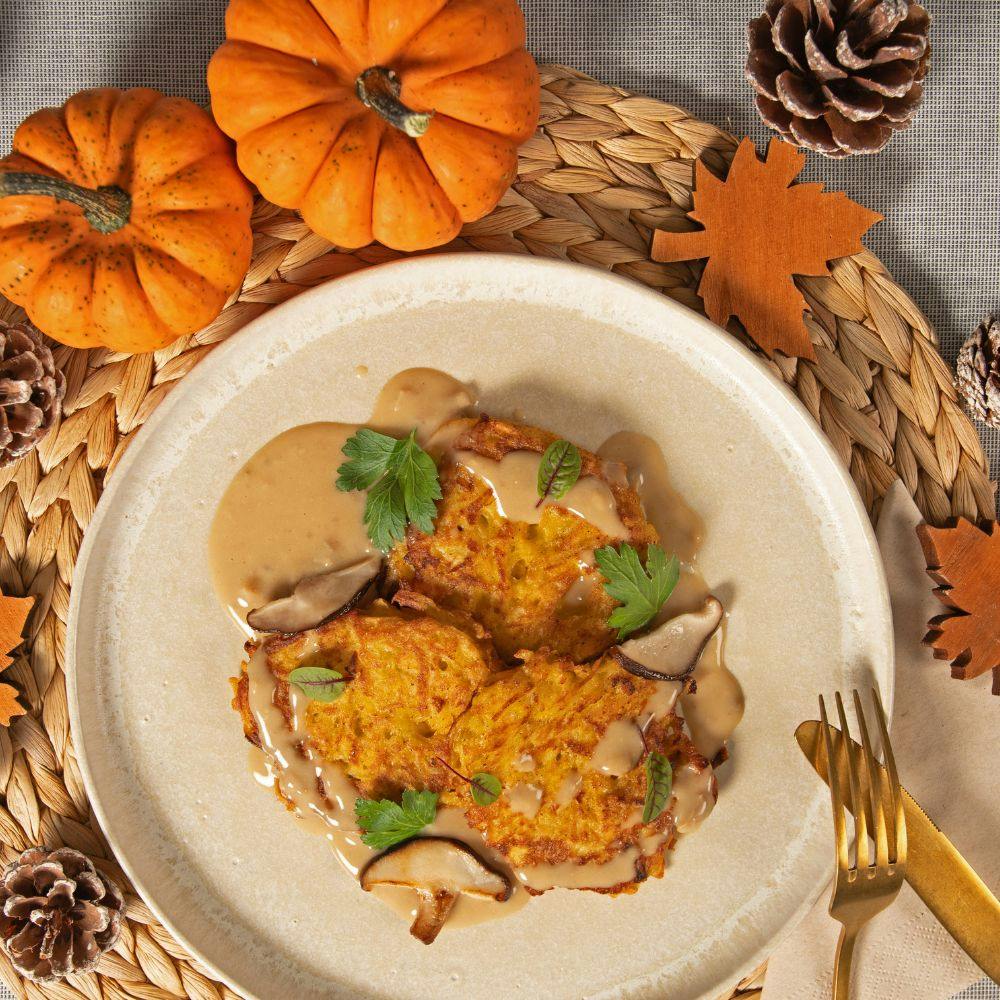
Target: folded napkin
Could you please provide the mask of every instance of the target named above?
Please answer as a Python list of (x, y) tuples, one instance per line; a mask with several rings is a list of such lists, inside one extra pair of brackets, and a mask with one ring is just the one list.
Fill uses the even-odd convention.
[[(947, 663), (936, 660), (921, 642), (929, 618), (943, 611), (934, 595), (915, 528), (923, 519), (902, 483), (896, 482), (886, 496), (877, 530), (892, 602), (896, 648), (896, 690), (891, 729), (892, 743), (902, 783), (995, 893), (1000, 889), (1000, 854), (995, 843), (1000, 825), (1000, 800), (995, 769), (996, 735), (1000, 712), (1000, 701), (984, 689), (991, 677), (965, 682), (950, 679)], [(851, 995), (856, 1000), (946, 1000), (984, 975), (940, 925), (906, 883), (895, 903), (864, 928), (855, 951)], [(762, 1000), (830, 1000), (836, 942), (840, 927), (828, 914), (829, 888), (809, 914), (782, 944), (768, 963)], [(832, 821), (830, 831), (831, 876), (835, 856)]]

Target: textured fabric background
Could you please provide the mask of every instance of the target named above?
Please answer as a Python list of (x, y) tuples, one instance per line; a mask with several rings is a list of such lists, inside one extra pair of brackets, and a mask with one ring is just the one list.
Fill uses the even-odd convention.
[[(1000, 8), (998, 0), (924, 0), (934, 16), (932, 65), (924, 104), (912, 129), (899, 135), (879, 156), (834, 162), (814, 156), (803, 178), (822, 181), (887, 216), (867, 242), (931, 319), (949, 362), (982, 316), (1000, 310)], [(59, 103), (80, 87), (148, 85), (205, 103), (204, 65), (221, 38), (225, 0), (0, 0), (0, 152), (7, 153), (15, 125), (34, 108)], [(757, 118), (743, 74), (745, 22), (760, 11), (764, 0), (521, 0), (529, 23), (530, 47), (539, 60), (564, 62), (603, 80), (687, 107), (691, 113), (740, 135), (751, 135), (761, 147), (769, 134)], [(982, 430), (995, 477), (1000, 473), (1000, 433)], [(962, 1000), (1000, 1000), (1000, 990), (985, 987)]]

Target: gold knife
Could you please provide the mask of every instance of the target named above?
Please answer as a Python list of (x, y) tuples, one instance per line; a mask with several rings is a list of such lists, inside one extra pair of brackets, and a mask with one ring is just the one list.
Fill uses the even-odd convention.
[[(905, 878), (932, 913), (980, 968), (994, 981), (1000, 982), (1000, 902), (951, 843), (904, 788), (903, 799), (908, 845), (908, 854)], [(826, 751), (820, 721), (806, 721), (797, 728), (795, 737), (803, 753), (823, 780), (829, 784)], [(845, 783), (842, 793), (846, 804), (851, 802), (850, 790)], [(840, 731), (831, 726), (831, 735), (841, 739)], [(882, 782), (884, 796), (888, 794), (887, 782)], [(862, 801), (869, 802), (869, 796), (864, 789)], [(846, 768), (841, 768), (842, 777), (846, 783)]]

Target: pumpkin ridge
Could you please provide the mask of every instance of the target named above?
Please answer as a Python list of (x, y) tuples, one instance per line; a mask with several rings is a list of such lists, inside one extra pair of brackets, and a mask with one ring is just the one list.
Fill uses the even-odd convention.
[[(182, 260), (150, 242), (142, 241), (135, 241), (130, 248), (133, 260), (137, 259), (138, 252), (142, 251), (154, 258), (162, 258), (185, 275), (190, 277), (190, 281), (206, 285), (213, 291), (222, 295), (227, 295), (226, 289), (217, 282), (204, 275), (197, 272)], [(148, 295), (145, 285), (137, 266), (136, 268), (137, 280), (144, 293)]]
[(149, 196), (159, 191), (166, 186), (176, 181), (180, 175), (198, 166), (211, 158), (227, 154), (223, 151), (218, 150), (206, 152), (201, 156), (187, 164), (179, 167), (172, 173), (164, 177), (151, 186), (140, 186), (138, 191), (133, 191), (133, 221), (138, 218), (150, 218), (168, 212), (227, 211), (235, 211), (236, 207), (231, 205), (149, 210)]
[[(138, 305), (145, 314), (147, 327), (155, 332), (155, 349), (165, 346), (185, 332), (171, 329), (159, 316), (145, 292), (136, 265), (134, 253), (131, 246), (123, 247), (123, 257), (120, 261), (128, 270), (136, 288), (140, 294), (132, 297), (133, 303)], [(100, 327), (102, 342), (112, 350), (133, 353), (135, 349), (134, 332), (131, 328), (119, 336), (117, 331), (110, 330), (103, 322), (99, 323), (93, 319), (94, 325)], [(95, 262), (92, 281), (94, 288), (91, 297), (91, 314), (93, 318), (94, 299), (96, 295), (96, 285), (98, 270)], [(101, 255), (101, 262), (110, 262), (111, 255)], [(145, 334), (141, 340), (147, 341)]]
[[(211, 99), (211, 110), (220, 129), (238, 143), (251, 132), (266, 124), (318, 104), (336, 101), (346, 88), (353, 92), (354, 80), (342, 80), (323, 64), (313, 66), (310, 62), (260, 43), (240, 40), (231, 40), (223, 43), (210, 60), (207, 73), (207, 78)], [(242, 120), (249, 113), (246, 101), (229, 108), (221, 107), (232, 94), (233, 84), (227, 79), (233, 71), (233, 64), (240, 68), (242, 63), (252, 63), (256, 59), (267, 60), (270, 75), (277, 78), (271, 86), (282, 87), (303, 67), (308, 71), (317, 70), (318, 74), (311, 73), (300, 89), (309, 91), (307, 103), (282, 109), (279, 115), (271, 116), (250, 128), (242, 128)]]
[[(402, 98), (412, 107), (429, 110), (520, 144), (536, 131), (539, 112), (539, 101), (537, 91), (539, 79), (536, 63), (523, 48), (517, 48), (496, 59), (481, 65), (445, 74), (409, 87), (403, 82)], [(518, 117), (515, 110), (518, 104), (527, 107), (527, 113), (523, 114), (525, 125), (516, 125), (512, 122), (508, 128), (492, 127), (477, 116), (478, 109), (469, 94), (488, 87), (489, 91), (484, 102), (496, 115)], [(509, 66), (525, 70), (524, 84), (534, 88), (534, 100), (526, 102), (519, 92), (507, 103), (495, 99), (496, 90), (507, 91), (505, 87), (497, 88)], [(448, 88), (455, 88), (456, 94), (447, 93)], [(433, 96), (428, 92), (446, 91)]]
[[(59, 270), (68, 267), (72, 259), (82, 250), (86, 252), (89, 248), (87, 238), (83, 238), (71, 246), (65, 248), (38, 270), (37, 278), (28, 291), (21, 303), (34, 323), (38, 310), (36, 302), (46, 290), (45, 285), (39, 290), (38, 285), (49, 280), (55, 280)], [(94, 329), (92, 308), (93, 300), (93, 280), (95, 271), (94, 254), (90, 253), (89, 259), (78, 261), (89, 268), (89, 277), (82, 283), (90, 290), (84, 303), (77, 303), (77, 309), (84, 308), (87, 314), (76, 325), (87, 331)], [(88, 335), (84, 334), (85, 339), (90, 339)]]
[[(35, 287), (49, 268), (87, 242), (88, 234), (84, 228), (87, 224), (80, 217), (81, 226), (68, 220), (54, 221), (47, 224), (52, 227), (66, 230), (77, 237), (74, 242), (60, 246), (46, 261), (36, 263), (13, 282), (9, 283), (0, 277), (0, 292), (18, 304), (24, 306), (27, 299), (32, 296)], [(24, 222), (13, 226), (0, 228), (0, 250), (6, 255), (4, 244), (37, 230), (41, 224), (36, 222)], [(75, 234), (71, 233), (72, 228), (78, 230)], [(46, 236), (52, 231), (47, 229)], [(28, 283), (24, 283), (25, 279), (30, 279)]]
[[(75, 151), (76, 158), (88, 179), (83, 186), (94, 188), (117, 185), (119, 170), (113, 170), (113, 176), (107, 176), (109, 128), (114, 108), (114, 92), (112, 88), (94, 88), (73, 96), (61, 109), (62, 122)], [(92, 141), (95, 136), (99, 139), (96, 144)], [(115, 165), (120, 167), (120, 158)]]
[[(350, 125), (363, 117), (363, 112), (349, 117), (344, 120), (336, 136), (330, 144), (305, 187), (302, 202), (308, 199), (309, 195), (321, 172), (330, 160), (341, 137)], [(376, 161), (381, 148), (381, 136), (379, 142), (379, 149), (376, 153)]]
[(371, 65), (383, 65), (393, 69), (393, 62), (399, 59), (405, 50), (422, 31), (435, 19), (439, 16), (452, 0), (445, 0), (438, 8), (428, 13), (424, 20), (411, 26), (412, 29), (404, 39), (396, 39), (395, 48), (392, 52), (371, 53)]
[[(13, 137), (11, 157), (5, 158), (4, 163), (9, 162), (12, 157), (21, 157), (42, 168), (42, 172), (77, 183), (82, 183), (86, 180), (84, 168), (80, 161), (78, 151), (68, 132), (60, 109), (46, 108), (34, 113), (19, 126)], [(72, 160), (73, 174), (39, 156), (35, 148), (38, 138), (32, 134), (30, 129), (37, 126), (46, 117), (58, 123), (68, 142), (61, 151), (64, 155), (68, 153)], [(57, 151), (49, 148), (48, 152), (53, 153)]]

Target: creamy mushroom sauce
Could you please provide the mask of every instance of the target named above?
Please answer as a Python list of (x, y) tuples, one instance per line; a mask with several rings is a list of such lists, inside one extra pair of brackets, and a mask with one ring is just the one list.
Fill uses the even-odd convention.
[[(360, 425), (316, 423), (290, 429), (263, 446), (235, 476), (220, 504), (211, 531), (208, 556), (218, 599), (247, 636), (255, 635), (245, 621), (248, 611), (291, 592), (300, 579), (349, 565), (373, 554), (363, 523), (364, 494), (336, 491), (333, 484), (344, 443)], [(279, 790), (308, 830), (326, 838), (344, 867), (355, 877), (375, 853), (361, 842), (353, 810), (357, 794), (342, 767), (313, 757), (305, 739), (303, 694), (289, 686), (289, 721), (274, 703), (275, 681), (259, 649), (248, 662), (249, 703), (263, 746), (250, 754), (257, 782)], [(499, 461), (449, 448), (456, 432), (446, 433), (443, 446), (432, 435), (446, 421), (474, 414), (476, 399), (469, 387), (439, 371), (417, 368), (399, 373), (382, 388), (368, 426), (399, 437), (416, 427), (418, 439), (433, 452), (443, 451), (488, 482), (504, 515), (536, 524), (549, 501), (537, 506), (537, 454), (514, 451)], [(738, 683), (723, 661), (724, 624), (704, 652), (695, 671), (698, 692), (684, 695), (678, 682), (662, 682), (639, 718), (614, 722), (596, 748), (589, 768), (611, 774), (627, 773), (642, 757), (641, 727), (673, 710), (678, 700), (697, 749), (712, 761), (743, 716), (743, 695)], [(676, 553), (683, 564), (680, 582), (656, 622), (698, 607), (710, 591), (692, 565), (705, 530), (700, 520), (671, 486), (660, 447), (642, 435), (625, 432), (614, 435), (599, 450), (609, 482), (624, 482), (625, 469), (667, 551)], [(604, 865), (540, 865), (515, 872), (465, 820), (459, 809), (443, 808), (424, 835), (458, 838), (517, 884), (535, 889), (609, 887), (632, 879), (638, 858), (658, 851), (668, 834), (651, 835)], [(686, 765), (674, 774), (671, 809), (678, 832), (693, 830), (713, 808), (718, 787), (711, 766), (702, 770)], [(559, 502), (616, 538), (627, 536), (608, 484), (590, 476), (579, 481)], [(531, 897), (517, 890), (505, 903), (461, 897), (448, 921), (449, 928), (512, 913)], [(527, 778), (535, 763), (527, 757), (516, 765), (527, 779), (506, 792), (513, 809), (533, 816), (543, 804), (542, 791)], [(580, 575), (563, 600), (568, 607), (584, 601), (597, 583), (592, 551), (580, 555)], [(385, 886), (373, 891), (390, 906), (411, 920), (416, 911), (414, 890)], [(568, 773), (554, 799), (560, 806), (572, 801), (583, 783), (581, 773)], [(306, 646), (303, 663), (314, 653)], [(642, 814), (627, 818), (630, 827)]]

